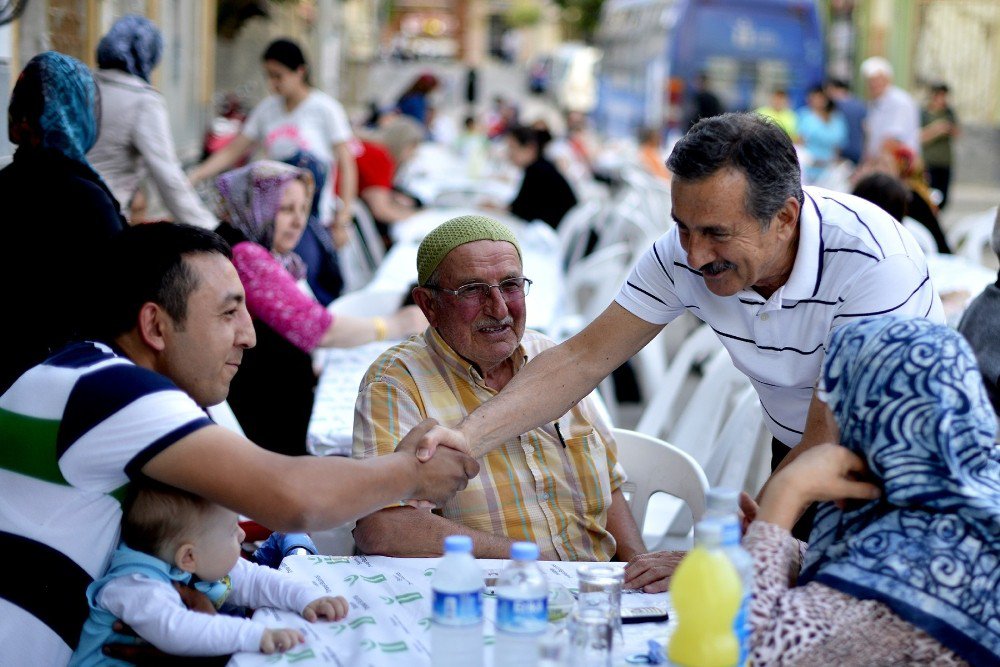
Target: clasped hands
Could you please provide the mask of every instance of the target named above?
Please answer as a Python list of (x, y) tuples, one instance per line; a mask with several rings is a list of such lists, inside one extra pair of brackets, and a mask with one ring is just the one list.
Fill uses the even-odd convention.
[(400, 442), (396, 448), (396, 452), (405, 452), (415, 456), (417, 486), (414, 497), (405, 501), (411, 506), (423, 509), (431, 509), (442, 505), (458, 492), (465, 488), (470, 480), (479, 474), (479, 463), (471, 455), (471, 450), (464, 436), (458, 431), (441, 426), (433, 419), (426, 419), (411, 430)]

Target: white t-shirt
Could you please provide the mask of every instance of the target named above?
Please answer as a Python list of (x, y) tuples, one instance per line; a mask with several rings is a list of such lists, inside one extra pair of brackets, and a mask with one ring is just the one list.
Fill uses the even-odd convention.
[(698, 268), (689, 266), (676, 227), (656, 241), (636, 265), (615, 300), (623, 307), (649, 323), (666, 324), (687, 310), (713, 328), (731, 356), (735, 366), (749, 377), (759, 396), (769, 430), (783, 444), (794, 447), (802, 438), (809, 406), (832, 330), (859, 318), (890, 314), (922, 316), (944, 324), (943, 307), (928, 274), (925, 258), (913, 236), (878, 206), (856, 197), (808, 186), (799, 222), (800, 238), (792, 272), (786, 283), (766, 299), (750, 288), (725, 298), (710, 293)]
[(330, 96), (318, 90), (312, 90), (306, 98), (290, 112), (286, 109), (284, 99), (279, 95), (272, 95), (260, 102), (251, 112), (240, 132), (260, 145), (269, 159), (284, 160), (300, 150), (309, 152), (329, 164), (333, 159), (333, 146), (350, 140), (352, 133), (347, 116), (342, 105)]
[(881, 97), (869, 103), (868, 112), (865, 122), (866, 133), (865, 156), (870, 157), (880, 154), (884, 140), (895, 139), (901, 142), (918, 156), (922, 153), (919, 137), (920, 129), (920, 115), (918, 106), (910, 94), (895, 86), (890, 86)]
[(336, 182), (336, 165), (334, 161), (333, 147), (338, 144), (348, 142), (353, 135), (345, 110), (339, 102), (323, 92), (313, 89), (305, 99), (291, 111), (287, 111), (283, 97), (275, 94), (264, 99), (254, 108), (241, 129), (241, 133), (262, 147), (267, 158), (275, 160), (285, 160), (301, 150), (310, 152), (329, 167), (330, 173), (321, 196), (322, 219), (327, 220), (333, 208), (333, 191), (332, 184)]

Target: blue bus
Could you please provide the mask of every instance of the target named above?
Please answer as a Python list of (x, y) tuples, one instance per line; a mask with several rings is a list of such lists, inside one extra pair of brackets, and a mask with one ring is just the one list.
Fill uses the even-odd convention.
[(684, 107), (700, 72), (708, 75), (709, 85), (726, 110), (750, 110), (768, 102), (773, 89), (786, 89), (795, 108), (803, 103), (807, 89), (824, 78), (824, 41), (815, 0), (605, 0), (598, 32), (598, 45), (603, 52), (598, 82), (598, 103), (593, 116), (599, 131), (610, 137), (633, 136), (639, 127), (658, 127), (683, 130)]

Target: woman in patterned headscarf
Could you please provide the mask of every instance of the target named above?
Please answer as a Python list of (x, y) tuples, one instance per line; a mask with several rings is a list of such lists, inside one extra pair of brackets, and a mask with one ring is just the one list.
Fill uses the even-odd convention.
[(343, 280), (336, 248), (328, 230), (322, 223), (320, 217), (320, 195), (328, 175), (328, 169), (317, 157), (307, 151), (300, 151), (282, 161), (308, 171), (312, 174), (314, 186), (312, 204), (306, 228), (295, 251), (306, 263), (306, 279), (316, 299), (325, 306), (329, 304), (340, 295), (343, 288)]
[(66, 55), (48, 51), (33, 58), (20, 75), (13, 90), (9, 108), (9, 139), (18, 146), (11, 164), (0, 172), (0, 197), (4, 203), (4, 245), (9, 251), (0, 266), (0, 281), (5, 287), (5, 324), (0, 329), (0, 392), (4, 392), (21, 373), (38, 363), (74, 336), (91, 296), (84, 288), (84, 279), (93, 273), (88, 265), (104, 242), (124, 227), (115, 199), (84, 157), (98, 135), (98, 120), (96, 116), (97, 89), (86, 65)]
[(426, 321), (415, 305), (400, 310), (388, 317), (364, 318), (332, 314), (295, 284), (305, 276), (306, 266), (294, 251), (307, 224), (313, 193), (314, 181), (309, 171), (274, 161), (259, 161), (217, 177), (218, 211), (223, 222), (217, 230), (233, 246), (233, 261), (245, 290), (247, 307), (255, 323), (258, 345), (244, 354), (240, 371), (231, 383), (228, 401), (249, 439), (270, 450), (288, 454), (304, 454), (307, 428), (312, 406), (315, 381), (310, 353), (317, 347), (349, 347), (382, 339), (401, 339), (426, 327)]
[[(817, 393), (827, 407), (826, 418), (837, 424), (841, 445), (821, 445), (807, 450), (772, 478), (743, 543), (757, 560), (752, 615), (754, 664), (1000, 664), (1000, 449), (996, 443), (996, 422), (970, 347), (956, 331), (921, 318), (884, 317), (853, 322), (833, 332)], [(815, 500), (821, 503), (800, 572), (800, 550), (787, 531), (804, 507)]]
[(150, 78), (161, 57), (162, 38), (155, 24), (144, 16), (128, 15), (118, 20), (100, 41), (97, 50), (98, 71), (95, 77), (100, 90), (102, 112), (100, 137), (88, 156), (94, 167), (105, 179), (121, 206), (129, 208), (145, 176), (150, 178), (175, 221), (214, 230), (218, 222), (200, 200), (181, 169), (172, 137), (165, 100), (150, 83)]

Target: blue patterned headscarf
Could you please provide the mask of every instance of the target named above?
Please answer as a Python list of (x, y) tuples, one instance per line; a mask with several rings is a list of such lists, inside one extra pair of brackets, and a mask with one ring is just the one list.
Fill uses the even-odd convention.
[(153, 22), (144, 17), (136, 15), (126, 15), (118, 20), (100, 41), (97, 48), (97, 63), (99, 68), (120, 70), (138, 76), (149, 83), (151, 73), (160, 60), (162, 49), (162, 38), (160, 32)]
[(97, 102), (97, 89), (91, 72), (83, 63), (69, 56), (49, 50), (32, 58), (19, 76), (12, 93), (8, 115), (10, 141), (19, 146), (54, 150), (77, 162), (88, 164), (85, 156), (96, 141), (98, 135)]
[(863, 320), (841, 327), (832, 336), (821, 379), (820, 393), (839, 424), (841, 444), (860, 455), (883, 487), (882, 498), (840, 511), (833, 503), (820, 504), (800, 582), (815, 580), (861, 599), (877, 599), (972, 664), (997, 664), (1000, 659), (1000, 447), (995, 443), (996, 421), (971, 349), (957, 332), (924, 319), (890, 317)]

